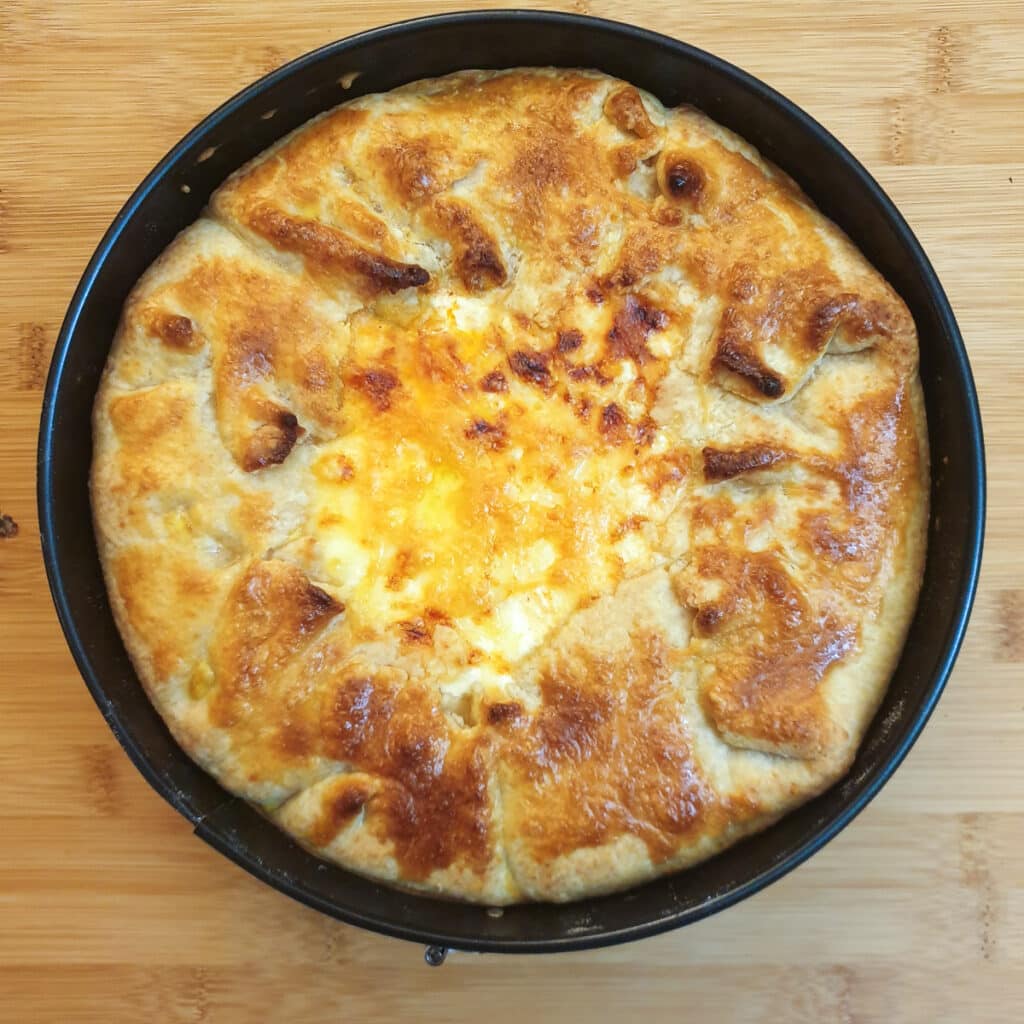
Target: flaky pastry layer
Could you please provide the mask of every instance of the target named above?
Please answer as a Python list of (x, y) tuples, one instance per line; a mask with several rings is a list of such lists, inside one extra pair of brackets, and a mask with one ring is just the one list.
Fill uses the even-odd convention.
[(231, 791), (249, 800), (324, 859), (404, 887), (490, 904), (567, 899), (622, 888), (699, 861), (819, 793), (846, 771), (898, 658), (920, 586), (927, 520), (928, 456), (914, 323), (899, 297), (793, 183), (742, 140), (688, 106), (670, 110), (629, 84), (589, 71), (464, 72), (358, 99), (319, 117), (237, 172), (141, 279), (128, 301), (96, 402), (92, 498), (97, 535), (115, 616), (143, 685), (184, 749)]

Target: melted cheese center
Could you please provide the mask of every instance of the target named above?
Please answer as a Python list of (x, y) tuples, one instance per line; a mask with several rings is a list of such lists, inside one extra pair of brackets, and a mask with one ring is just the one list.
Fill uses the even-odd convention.
[(357, 625), (414, 629), (441, 622), (457, 630), (494, 668), (502, 671), (537, 645), (582, 604), (611, 591), (623, 578), (651, 568), (656, 529), (674, 499), (673, 488), (653, 492), (642, 463), (660, 458), (666, 442), (651, 428), (640, 444), (630, 432), (646, 408), (632, 363), (602, 364), (602, 383), (577, 385), (561, 356), (514, 344), (496, 330), (397, 331), (377, 321), (358, 331), (346, 368), (345, 425), (337, 439), (322, 448), (314, 468), (313, 522), (325, 569)]

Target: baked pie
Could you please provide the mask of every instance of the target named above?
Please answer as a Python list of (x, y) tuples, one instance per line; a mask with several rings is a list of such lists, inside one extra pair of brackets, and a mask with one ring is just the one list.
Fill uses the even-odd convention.
[(323, 859), (404, 888), (494, 905), (530, 900), (567, 900), (630, 886), (702, 860), (819, 793), (845, 773), (893, 672), (918, 595), (927, 533), (928, 457), (915, 325), (899, 296), (789, 178), (738, 137), (689, 106), (670, 109), (626, 82), (576, 69), (460, 73), (353, 100), (315, 119), (234, 174), (140, 280), (127, 302), (96, 402), (91, 500), (115, 618), (142, 683), (181, 746), (207, 771)]

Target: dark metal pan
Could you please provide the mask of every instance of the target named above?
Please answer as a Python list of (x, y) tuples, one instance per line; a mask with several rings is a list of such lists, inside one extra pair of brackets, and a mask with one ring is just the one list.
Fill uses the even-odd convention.
[[(934, 708), (960, 646), (973, 600), (982, 549), (985, 494), (984, 454), (978, 404), (964, 345), (945, 294), (917, 240), (892, 203), (859, 163), (817, 123), (776, 92), (733, 66), (675, 40), (621, 24), (562, 14), (509, 11), (438, 16), (374, 30), (322, 48), (270, 74), (223, 105), (176, 145), (134, 193), (101, 241), (76, 291), (57, 341), (43, 404), (38, 454), (38, 498), (44, 558), (57, 613), (76, 661), (109, 726), (152, 786), (193, 824), (197, 834), (257, 877), (305, 903), (349, 923), (405, 939), (470, 951), (551, 952), (613, 944), (680, 927), (733, 904), (785, 874), (825, 844), (865, 806), (901, 762)], [(673, 106), (685, 100), (737, 132), (792, 175), (823, 211), (841, 226), (906, 300), (918, 324), (933, 467), (929, 552), (917, 616), (886, 698), (847, 779), (774, 826), (699, 866), (618, 895), (561, 905), (517, 905), (494, 917), (484, 909), (397, 892), (316, 860), (193, 764), (172, 739), (138, 682), (113, 622), (92, 532), (87, 480), (91, 452), (90, 409), (122, 305), (133, 283), (178, 232), (197, 218), (212, 191), (229, 173), (314, 115), (353, 96), (464, 68), (498, 68), (521, 65), (585, 66), (628, 79)]]

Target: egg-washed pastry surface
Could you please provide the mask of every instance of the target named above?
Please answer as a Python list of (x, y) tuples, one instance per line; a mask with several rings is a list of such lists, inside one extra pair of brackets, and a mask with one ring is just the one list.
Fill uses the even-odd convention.
[(928, 459), (914, 325), (903, 303), (833, 224), (746, 143), (692, 108), (667, 109), (629, 84), (593, 73), (544, 69), (463, 73), (357, 99), (316, 119), (234, 174), (139, 282), (127, 303), (96, 404), (92, 497), (97, 535), (115, 615), (142, 683), (179, 742), (198, 763), (324, 859), (406, 888), (491, 904), (568, 899), (625, 887), (703, 859), (823, 790), (846, 771), (898, 658), (920, 586), (927, 519)]

